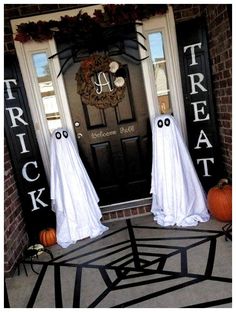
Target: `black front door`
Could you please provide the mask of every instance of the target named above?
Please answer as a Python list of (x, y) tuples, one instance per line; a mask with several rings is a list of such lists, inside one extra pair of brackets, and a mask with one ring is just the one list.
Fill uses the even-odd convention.
[(114, 203), (149, 197), (150, 187), (151, 157), (151, 134), (149, 117), (142, 75), (141, 66), (126, 60), (120, 56), (116, 56), (111, 58), (125, 65), (127, 75), (126, 88), (124, 97), (117, 107), (109, 107), (105, 109), (99, 109), (94, 106), (83, 104), (80, 96), (77, 92), (77, 81), (74, 79), (79, 68), (79, 63), (75, 63), (67, 69), (64, 75), (64, 79), (75, 132), (77, 135), (79, 151), (82, 158), (99, 196), (101, 205)]

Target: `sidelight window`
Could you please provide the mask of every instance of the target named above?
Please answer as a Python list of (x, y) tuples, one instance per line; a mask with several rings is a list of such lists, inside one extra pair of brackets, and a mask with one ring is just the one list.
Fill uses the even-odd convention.
[(157, 102), (159, 105), (159, 109), (160, 113), (167, 113), (171, 111), (170, 91), (168, 81), (166, 63), (163, 40), (163, 36), (162, 32), (155, 32), (148, 35), (150, 47), (151, 58), (153, 67), (154, 79), (156, 88), (156, 92)]
[(36, 73), (37, 81), (39, 86), (40, 94), (42, 99), (43, 109), (45, 113), (48, 126), (50, 133), (57, 128), (62, 127), (62, 124), (58, 106), (52, 80), (49, 66), (48, 59), (46, 52), (36, 53), (32, 54), (33, 63)]

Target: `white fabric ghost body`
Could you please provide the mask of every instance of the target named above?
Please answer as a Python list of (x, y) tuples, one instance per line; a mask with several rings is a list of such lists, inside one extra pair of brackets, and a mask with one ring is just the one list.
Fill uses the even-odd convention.
[(187, 147), (184, 142), (175, 120), (171, 115), (162, 115), (155, 118), (152, 125), (153, 139), (152, 179), (151, 182), (152, 204), (151, 212), (154, 214), (154, 219), (159, 224), (163, 226), (194, 226), (201, 222), (205, 222), (209, 220), (209, 215), (206, 203), (206, 197), (203, 189), (196, 172)]
[(51, 165), (50, 192), (52, 203), (52, 209), (56, 214), (56, 224), (57, 242), (61, 247), (65, 248), (79, 240), (88, 237), (93, 238), (101, 234), (109, 228), (101, 224), (100, 220), (102, 216), (100, 209), (98, 205), (99, 199), (79, 155), (78, 150), (71, 138), (66, 129), (61, 128), (56, 130), (52, 133), (51, 142), (50, 159)]

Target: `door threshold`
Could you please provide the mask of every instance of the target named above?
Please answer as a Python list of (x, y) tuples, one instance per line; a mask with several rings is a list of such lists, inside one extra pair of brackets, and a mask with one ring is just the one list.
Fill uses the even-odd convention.
[(118, 203), (111, 204), (102, 206), (100, 206), (102, 213), (107, 212), (117, 211), (122, 210), (133, 208), (134, 208), (151, 204), (152, 201), (152, 197), (147, 197), (149, 198), (144, 198), (135, 200)]

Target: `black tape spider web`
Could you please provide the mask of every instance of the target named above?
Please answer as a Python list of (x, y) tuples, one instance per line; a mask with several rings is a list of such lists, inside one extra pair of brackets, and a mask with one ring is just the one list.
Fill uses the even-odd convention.
[[(213, 275), (215, 259), (217, 240), (224, 235), (223, 231), (179, 228), (160, 228), (157, 226), (144, 226), (132, 225), (131, 219), (126, 220), (127, 226), (121, 228), (62, 254), (47, 262), (41, 261), (34, 262), (43, 265), (28, 302), (27, 307), (34, 307), (39, 291), (47, 272), (47, 270), (50, 266), (54, 266), (55, 307), (63, 307), (63, 287), (61, 275), (61, 270), (67, 268), (75, 268), (73, 299), (71, 303), (71, 307), (84, 307), (82, 303), (83, 275), (86, 270), (94, 270), (98, 273), (104, 285), (99, 292), (88, 305), (87, 308), (100, 307), (105, 307), (106, 301), (108, 296), (113, 296), (117, 298), (117, 292), (122, 291), (127, 291), (127, 299), (115, 304), (111, 307), (119, 308), (126, 307), (131, 307), (153, 299), (158, 300), (164, 295), (171, 294), (176, 291), (185, 289), (194, 285), (200, 284), (205, 281), (212, 281), (220, 283), (232, 283), (232, 279)], [(202, 273), (193, 273), (188, 267), (188, 252), (199, 246), (207, 246), (203, 244), (209, 245), (206, 263)], [(228, 297), (209, 300), (205, 302), (194, 303), (191, 307), (210, 307), (232, 302), (232, 297)], [(150, 285), (154, 285), (151, 291), (140, 296), (132, 297), (132, 290), (136, 287), (147, 287)], [(168, 269), (168, 261), (177, 256), (180, 258), (180, 266), (174, 270)], [(139, 237), (140, 231), (148, 231), (150, 230), (156, 231), (156, 237)], [(161, 236), (159, 231), (168, 231), (168, 236)], [(126, 231), (128, 235), (126, 240), (120, 237)], [(158, 282), (159, 288), (154, 287)], [(93, 287), (93, 285), (86, 285), (86, 287)], [(110, 239), (115, 239), (115, 243)], [(180, 243), (185, 241), (185, 245)], [(167, 281), (169, 286), (165, 286)], [(185, 233), (189, 233), (188, 237)]]

